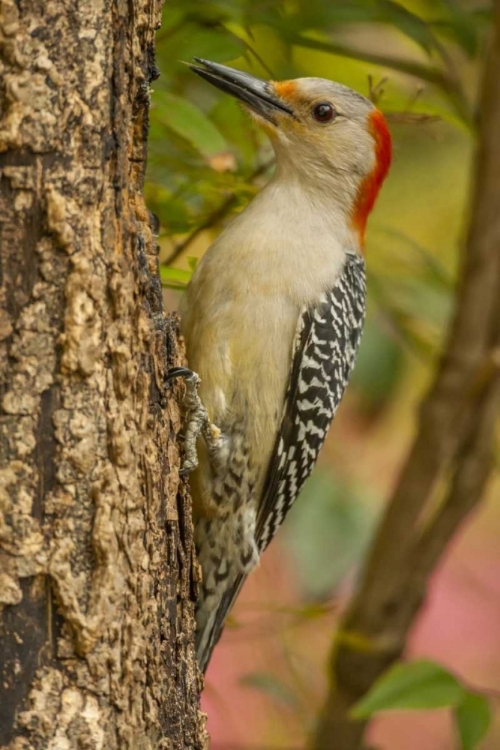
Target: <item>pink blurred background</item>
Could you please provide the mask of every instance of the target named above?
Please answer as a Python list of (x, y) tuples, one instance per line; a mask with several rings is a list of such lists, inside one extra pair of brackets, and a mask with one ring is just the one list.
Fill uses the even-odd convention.
[[(265, 555), (259, 569), (248, 580), (208, 670), (202, 704), (208, 715), (213, 750), (263, 749), (296, 750), (302, 748), (325, 694), (327, 657), (331, 646), (337, 615), (349, 594), (355, 573), (353, 568), (333, 597), (317, 607), (315, 615), (304, 611), (304, 599), (297, 583), (297, 572), (281, 533)], [(471, 687), (483, 690), (489, 695), (496, 717), (483, 750), (497, 750), (500, 746), (500, 724), (498, 717), (500, 690), (500, 535), (499, 483), (497, 479), (491, 482), (485, 504), (465, 524), (447, 551), (432, 581), (426, 602), (409, 640), (407, 655), (409, 659), (424, 657), (434, 659), (456, 673)], [(371, 745), (382, 750), (454, 750), (457, 746), (449, 710), (421, 712), (392, 712), (374, 721), (369, 734)], [(321, 462), (329, 465), (336, 458), (335, 442), (341, 442), (344, 451), (359, 455), (359, 447), (350, 427), (349, 410), (347, 406), (340, 415)], [(396, 460), (392, 467), (393, 479), (397, 474), (398, 464)]]

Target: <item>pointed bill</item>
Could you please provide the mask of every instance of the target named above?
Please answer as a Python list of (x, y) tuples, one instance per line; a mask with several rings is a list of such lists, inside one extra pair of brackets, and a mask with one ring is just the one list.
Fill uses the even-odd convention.
[(270, 83), (247, 73), (223, 65), (199, 58), (194, 58), (198, 65), (187, 63), (189, 67), (201, 77), (216, 87), (242, 101), (254, 112), (272, 123), (277, 124), (274, 116), (278, 113), (283, 113), (293, 116), (293, 111), (276, 96)]

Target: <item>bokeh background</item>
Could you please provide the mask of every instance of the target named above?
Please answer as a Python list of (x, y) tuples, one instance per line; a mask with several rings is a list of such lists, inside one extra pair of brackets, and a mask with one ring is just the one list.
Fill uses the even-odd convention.
[[(469, 0), (350, 0), (169, 0), (157, 38), (157, 64), (161, 75), (153, 85), (147, 191), (148, 206), (160, 218), (160, 255), (167, 307), (174, 310), (194, 265), (229, 218), (249, 201), (272, 169), (272, 153), (265, 139), (236, 102), (199, 80), (180, 61), (199, 56), (233, 65), (265, 78), (282, 79), (304, 76), (332, 78), (373, 97), (389, 118), (394, 144), (393, 167), (368, 226), (366, 256), (369, 273), (369, 314), (357, 367), (315, 472), (260, 565), (245, 586), (208, 671), (202, 705), (208, 713), (213, 750), (300, 750), (313, 726), (326, 689), (326, 664), (336, 621), (349, 596), (380, 513), (391, 492), (414, 435), (419, 403), (432, 378), (450, 316), (468, 215), (474, 139), (474, 110), (490, 16), (489, 2)], [(499, 701), (500, 679), (500, 481), (497, 470), (480, 511), (470, 518), (449, 548), (432, 581), (426, 606), (413, 629), (407, 656), (433, 658), (457, 673), (468, 685), (488, 692), (495, 718), (483, 750), (500, 749)], [(370, 744), (382, 750), (454, 750), (456, 741), (449, 711), (388, 713), (372, 723)]]

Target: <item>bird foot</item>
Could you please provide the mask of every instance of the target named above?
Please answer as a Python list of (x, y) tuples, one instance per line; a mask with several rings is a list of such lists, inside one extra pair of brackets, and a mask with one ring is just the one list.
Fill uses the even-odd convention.
[(210, 454), (218, 452), (218, 443), (221, 437), (221, 430), (210, 421), (207, 411), (198, 394), (198, 390), (201, 380), (198, 374), (185, 367), (178, 367), (170, 370), (165, 380), (170, 381), (180, 376), (185, 380), (186, 390), (183, 403), (186, 410), (185, 420), (184, 445), (185, 457), (180, 471), (180, 475), (187, 475), (198, 467), (198, 458), (196, 448), (196, 441), (200, 434), (203, 436)]

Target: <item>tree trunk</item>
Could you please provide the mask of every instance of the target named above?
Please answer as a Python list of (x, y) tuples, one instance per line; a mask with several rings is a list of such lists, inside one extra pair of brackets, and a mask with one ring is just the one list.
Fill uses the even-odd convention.
[(193, 592), (196, 582), (189, 495), (179, 476), (178, 432), (179, 414), (175, 400), (164, 384), (165, 368), (181, 362), (176, 321), (164, 316), (157, 272), (156, 245), (142, 195), (147, 129), (148, 83), (155, 73), (153, 40), (161, 8), (152, 0), (0, 0), (0, 607), (0, 745), (11, 750), (98, 750), (201, 749), (206, 742), (203, 717), (199, 710), (199, 678), (193, 650)]

